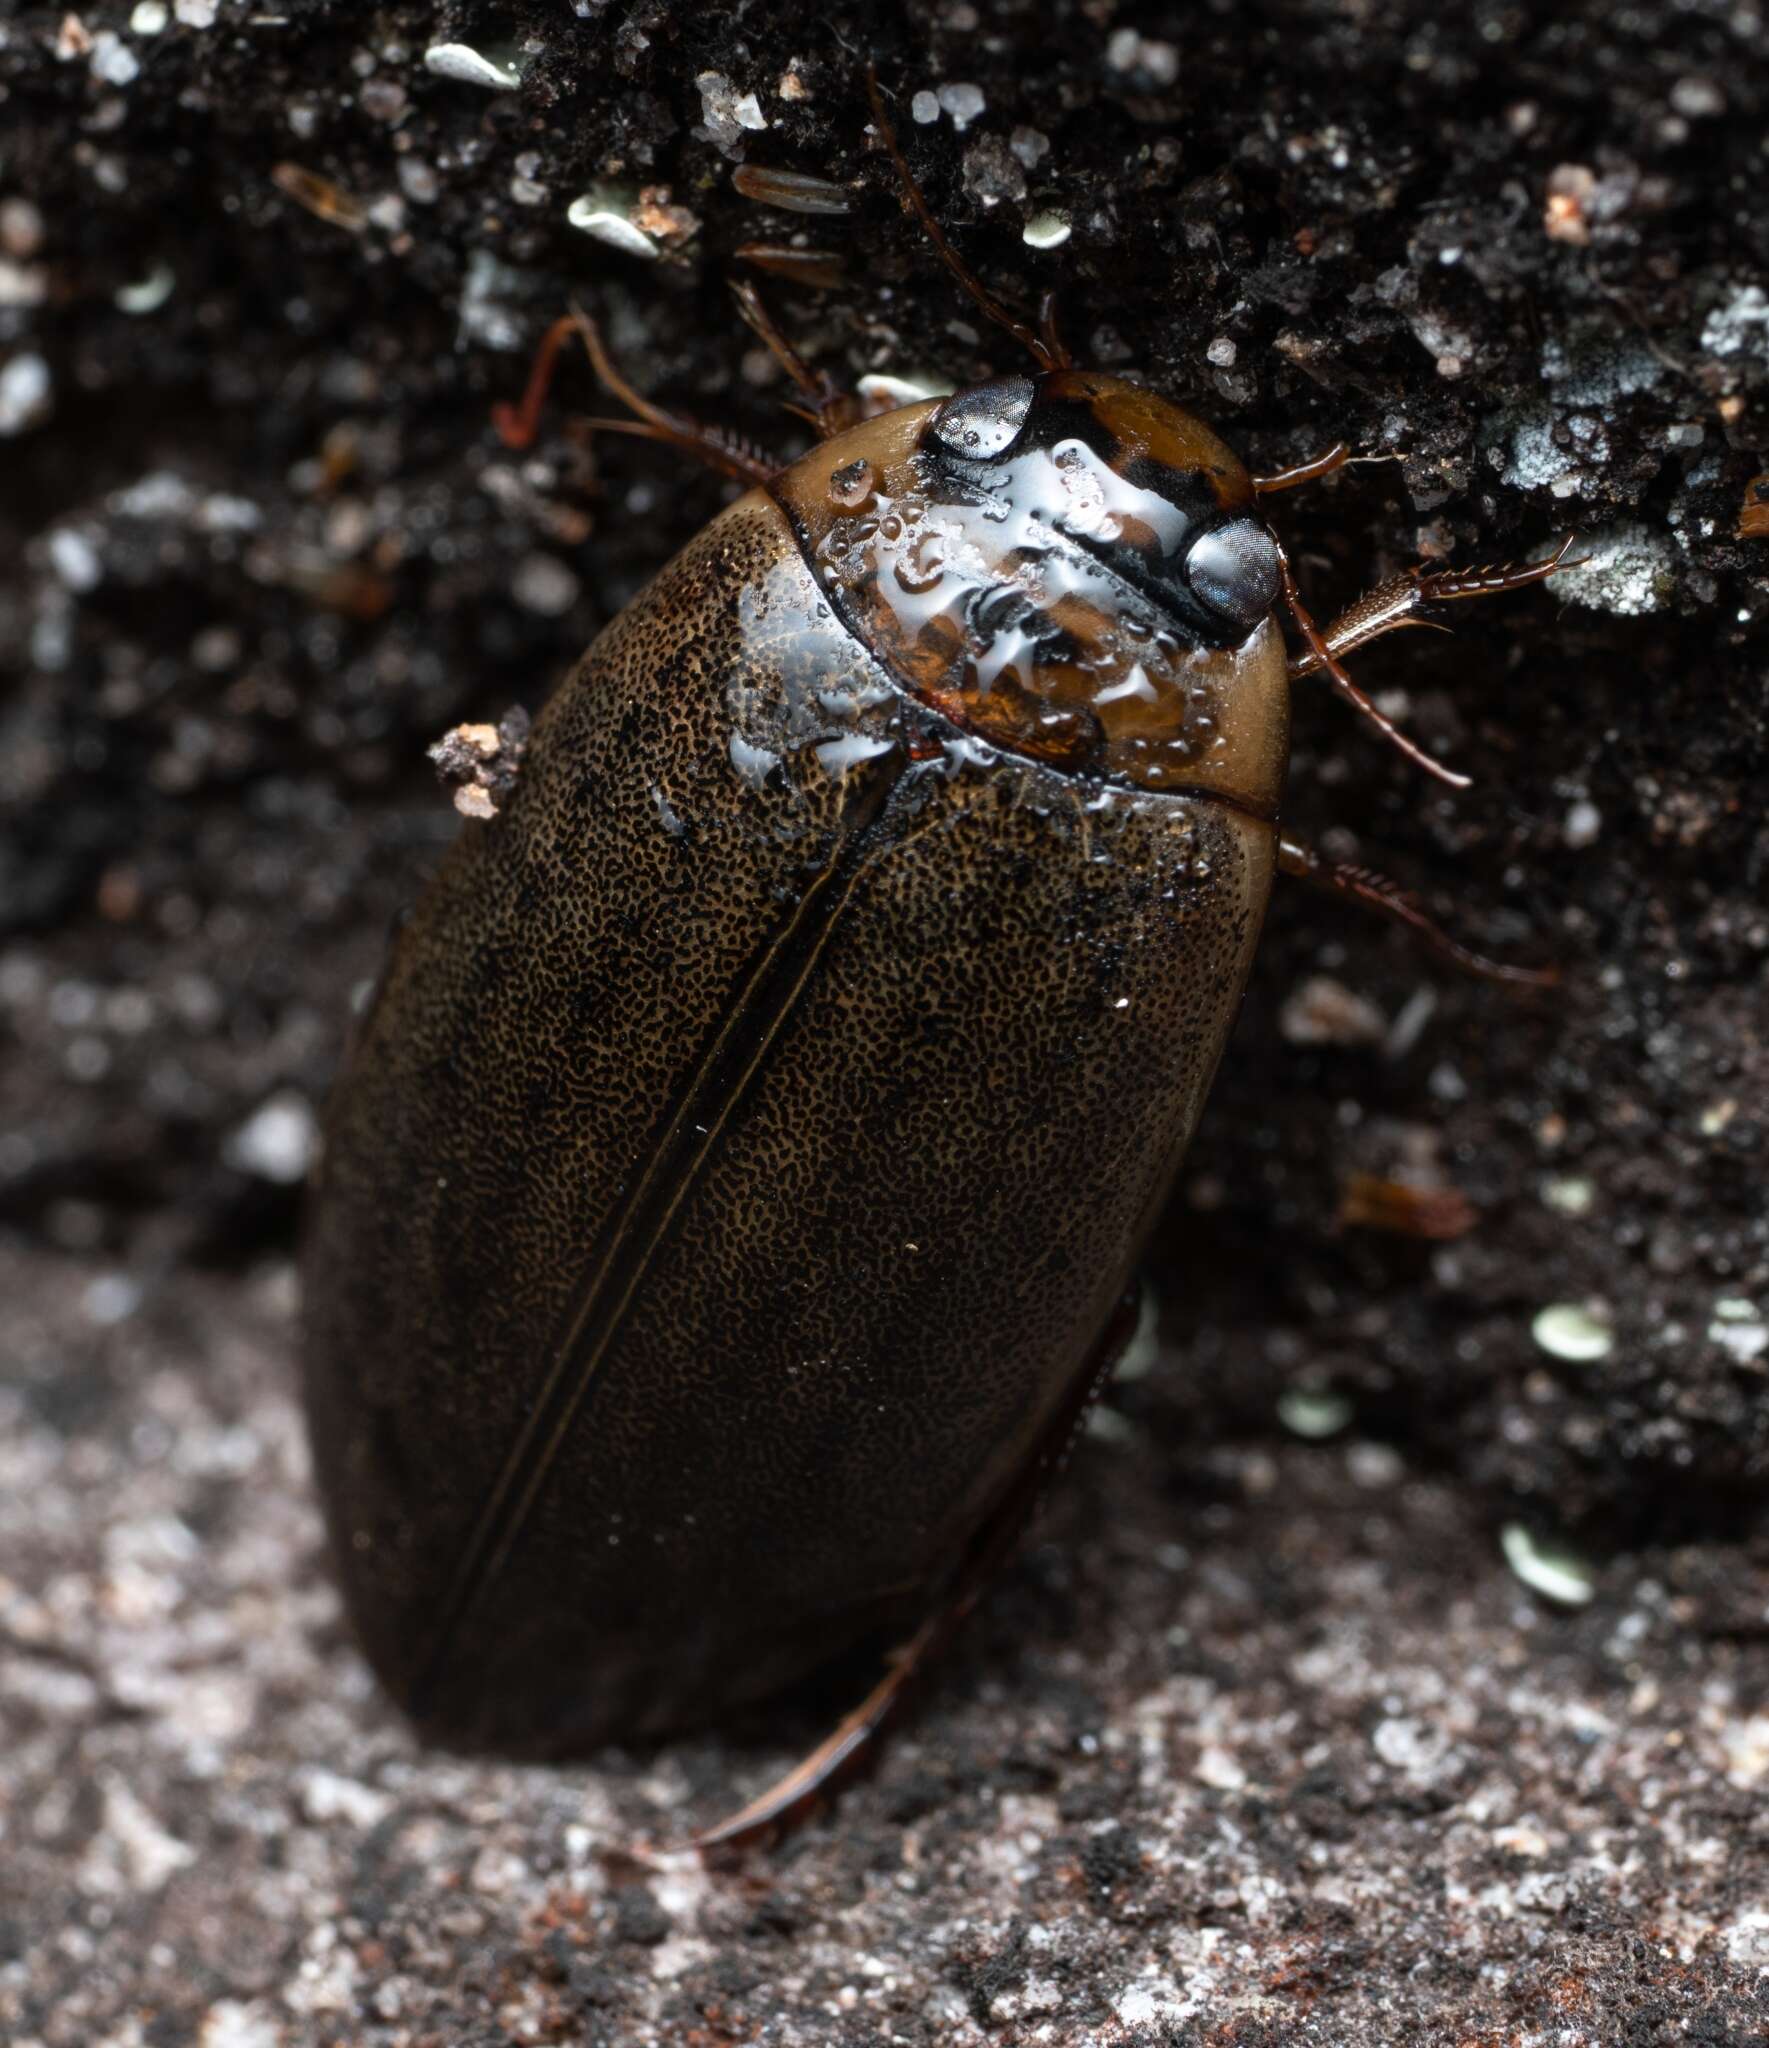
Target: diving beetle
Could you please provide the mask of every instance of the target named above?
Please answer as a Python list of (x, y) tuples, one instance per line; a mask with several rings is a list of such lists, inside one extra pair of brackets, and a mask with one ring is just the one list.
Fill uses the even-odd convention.
[[(1292, 681), (1316, 673), (1435, 775), (1461, 784), (1386, 721), (1342, 669), (1345, 653), (1450, 601), (1533, 583), (1565, 562), (1404, 574), (1317, 627), (1259, 498), (1337, 467), (1347, 451), (1260, 478), (1199, 420), (1136, 383), (1082, 369), (967, 271), (921, 197), (874, 84), (874, 129), (936, 251), (1033, 369), (875, 415), (807, 369), (749, 294), (744, 309), (803, 391), (820, 440), (785, 466), (655, 406), (627, 387), (583, 315), (556, 326), (509, 439), (523, 437), (561, 338), (575, 331), (640, 432), (684, 446), (748, 485), (600, 634), (545, 707), (505, 808), (464, 828), (398, 936), (330, 1103), (305, 1250), (306, 1392), (317, 1466), (350, 1615), (377, 1673), (423, 1732), (448, 1741), (554, 1753), (682, 1728), (773, 1693), (863, 1641), (896, 1646), (874, 1691), (811, 1758), (702, 1842), (735, 1842), (794, 1818), (857, 1763), (1010, 1546), (1125, 1339), (1137, 1255), (1191, 1138), (1239, 1005), (1275, 874), (1297, 872), (1407, 921), (1462, 964), (1525, 982), (1447, 940), (1380, 877), (1334, 866), (1280, 832)], [(1303, 644), (1287, 655), (1280, 606)]]

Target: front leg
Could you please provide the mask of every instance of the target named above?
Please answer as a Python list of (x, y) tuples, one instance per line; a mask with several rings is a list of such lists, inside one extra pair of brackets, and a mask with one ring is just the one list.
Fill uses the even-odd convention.
[[(1566, 558), (1574, 537), (1569, 533), (1552, 556), (1536, 563), (1495, 565), (1469, 569), (1407, 570), (1367, 592), (1322, 631), (1320, 640), (1333, 661), (1392, 631), (1412, 625), (1445, 630), (1430, 613), (1440, 603), (1500, 594), (1544, 580), (1560, 570), (1581, 565)], [(1329, 665), (1312, 646), (1291, 660), (1289, 672), (1292, 681)]]

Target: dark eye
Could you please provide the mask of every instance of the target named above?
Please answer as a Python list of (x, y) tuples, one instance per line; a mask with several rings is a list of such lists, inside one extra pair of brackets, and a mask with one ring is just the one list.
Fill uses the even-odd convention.
[(1016, 439), (1024, 423), (1034, 395), (1033, 381), (1025, 377), (1008, 377), (958, 393), (929, 421), (928, 432), (937, 444), (954, 455), (973, 460), (991, 459), (1003, 453)]
[(1185, 575), (1192, 590), (1207, 606), (1249, 631), (1273, 608), (1281, 584), (1276, 548), (1264, 525), (1245, 517), (1201, 535), (1186, 557)]

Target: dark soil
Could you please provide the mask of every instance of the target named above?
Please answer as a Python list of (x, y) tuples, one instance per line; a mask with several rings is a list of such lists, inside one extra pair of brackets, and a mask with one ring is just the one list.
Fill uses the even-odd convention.
[[(1769, 28), (1755, 0), (1549, 5), (1015, 5), (734, 7), (153, 2), (0, 16), (0, 2031), (18, 2044), (680, 2042), (1759, 2042), (1769, 2031), (1769, 698), (1764, 396), (1769, 387)], [(1385, 926), (1286, 890), (1183, 1187), (1151, 1247), (1161, 1355), (1115, 1389), (1050, 1516), (877, 1778), (784, 1850), (728, 1875), (622, 1853), (711, 1819), (778, 1769), (829, 1703), (792, 1702), (764, 1727), (552, 1772), (426, 1754), (374, 1694), (329, 1590), (294, 1398), (292, 1249), (317, 1108), (387, 926), (458, 823), (425, 752), (451, 726), (535, 706), (586, 639), (719, 502), (725, 487), (638, 443), (570, 441), (559, 410), (526, 456), (490, 430), (546, 320), (581, 296), (647, 390), (771, 446), (803, 445), (778, 375), (728, 303), (740, 244), (804, 242), (843, 259), (839, 285), (766, 288), (794, 340), (831, 370), (970, 380), (1015, 358), (931, 259), (865, 132), (872, 56), (936, 211), (990, 281), (1027, 302), (1052, 285), (1076, 353), (1184, 397), (1267, 471), (1345, 439), (1371, 462), (1273, 505), (1320, 613), (1415, 559), (1517, 559), (1576, 528), (1587, 567), (1370, 651), (1359, 677), (1476, 787), (1442, 791), (1317, 689), (1301, 688), (1290, 821), (1332, 855), (1381, 865), (1485, 951), (1563, 969), (1546, 999), (1457, 979)], [(1359, 1225), (1360, 1175), (1453, 1191), (1441, 1239)], [(733, 190), (739, 160), (849, 185), (846, 218), (782, 214)], [(663, 233), (653, 262), (567, 224), (590, 188)], [(446, 42), (514, 59), (521, 85), (499, 92), (424, 67)]]

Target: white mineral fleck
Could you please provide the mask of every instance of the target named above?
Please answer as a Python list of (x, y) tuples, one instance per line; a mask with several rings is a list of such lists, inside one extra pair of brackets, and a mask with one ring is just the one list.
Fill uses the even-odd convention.
[(1047, 209), (1035, 213), (1028, 218), (1023, 229), (1022, 238), (1026, 245), (1041, 250), (1059, 247), (1071, 238), (1072, 224), (1068, 216), (1060, 210)]
[(306, 1098), (290, 1088), (269, 1096), (224, 1142), (223, 1153), (228, 1165), (280, 1185), (296, 1185), (305, 1177), (318, 1148), (318, 1129), (314, 1113)]
[(102, 565), (96, 549), (85, 535), (72, 528), (57, 528), (48, 536), (47, 546), (51, 565), (64, 586), (74, 592), (86, 592), (96, 587), (102, 577)]
[(1627, 521), (1580, 540), (1579, 553), (1585, 558), (1577, 565), (1569, 564), (1555, 580), (1555, 596), (1573, 603), (1627, 617), (1660, 611), (1670, 603), (1675, 589), (1675, 552), (1667, 536), (1640, 522)]
[(317, 1824), (339, 1821), (366, 1832), (385, 1817), (393, 1803), (387, 1794), (316, 1765), (305, 1773), (301, 1785), (301, 1806), (306, 1818)]
[(524, 608), (545, 617), (558, 617), (567, 612), (576, 601), (580, 588), (578, 576), (557, 557), (538, 552), (525, 557), (517, 566), (512, 577), (512, 593)]
[(97, 1276), (87, 1285), (82, 1297), (82, 1310), (88, 1321), (99, 1327), (112, 1327), (129, 1319), (139, 1306), (142, 1298), (140, 1285), (124, 1273), (110, 1273)]
[(1606, 1357), (1613, 1348), (1615, 1339), (1607, 1311), (1600, 1304), (1591, 1306), (1561, 1302), (1541, 1309), (1531, 1322), (1532, 1335), (1538, 1347), (1553, 1357), (1572, 1363), (1592, 1363)]
[(1501, 1545), (1507, 1561), (1517, 1578), (1529, 1589), (1560, 1605), (1579, 1606), (1589, 1603), (1595, 1592), (1594, 1580), (1589, 1565), (1561, 1546), (1538, 1538), (1521, 1523), (1507, 1523), (1501, 1531)]
[(727, 156), (739, 154), (743, 132), (764, 130), (768, 124), (755, 92), (741, 93), (725, 74), (709, 70), (696, 75), (695, 84), (701, 97), (703, 119), (708, 136)]
[(973, 83), (960, 82), (940, 85), (937, 95), (939, 105), (961, 133), (984, 112), (986, 102), (983, 92)]
[(120, 1776), (108, 1776), (103, 1793), (103, 1825), (82, 1873), (83, 1888), (101, 1893), (124, 1887), (144, 1892), (158, 1890), (174, 1873), (195, 1861), (195, 1850), (166, 1831)]
[(623, 253), (655, 260), (659, 253), (657, 243), (633, 222), (627, 210), (628, 203), (606, 188), (596, 188), (571, 203), (566, 216), (569, 224)]
[(1746, 353), (1769, 361), (1769, 295), (1762, 286), (1754, 283), (1742, 287), (1724, 304), (1710, 313), (1703, 327), (1700, 345), (1709, 353), (1723, 357)]
[(264, 2010), (235, 2000), (223, 2000), (210, 2007), (203, 2019), (196, 2048), (281, 2048), (286, 2038), (282, 2025)]
[(1769, 1325), (1751, 1300), (1741, 1297), (1726, 1297), (1716, 1301), (1707, 1333), (1709, 1340), (1724, 1348), (1740, 1366), (1754, 1366), (1769, 1350)]
[(159, 262), (142, 280), (118, 288), (113, 295), (113, 303), (118, 310), (136, 318), (156, 311), (170, 296), (176, 283), (175, 274), (169, 265)]
[(1577, 800), (1568, 808), (1563, 827), (1563, 840), (1569, 848), (1577, 850), (1595, 843), (1601, 832), (1602, 815), (1598, 807), (1587, 800)]
[(512, 90), (520, 84), (520, 73), (511, 63), (494, 58), (462, 43), (445, 43), (431, 46), (424, 51), (424, 66), (432, 74), (492, 91)]
[(92, 75), (104, 83), (121, 88), (130, 84), (139, 76), (140, 62), (132, 50), (111, 29), (96, 33), (90, 64)]
[(52, 387), (50, 371), (44, 358), (33, 353), (16, 355), (0, 369), (0, 436), (14, 436), (44, 419), (50, 410)]
[(1299, 1387), (1286, 1390), (1279, 1398), (1277, 1410), (1281, 1423), (1294, 1434), (1310, 1441), (1324, 1440), (1337, 1434), (1349, 1425), (1354, 1415), (1352, 1404), (1342, 1396), (1329, 1390)]

